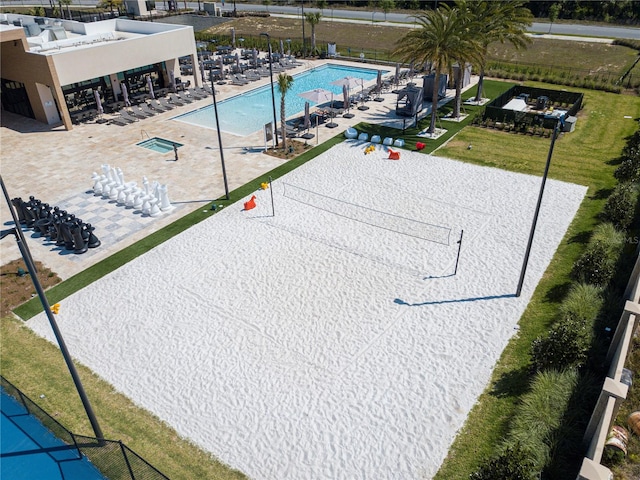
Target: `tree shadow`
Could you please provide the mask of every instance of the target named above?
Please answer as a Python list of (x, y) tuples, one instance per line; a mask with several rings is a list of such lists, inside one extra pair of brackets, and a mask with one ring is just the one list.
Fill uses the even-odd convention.
[(529, 387), (531, 370), (528, 366), (503, 373), (500, 377), (494, 384), (490, 392), (491, 395), (497, 398), (517, 397), (523, 394)]
[(601, 200), (606, 199), (612, 194), (614, 189), (612, 188), (602, 188), (598, 190), (597, 190), (592, 197), (592, 199), (597, 200)]
[(591, 236), (592, 232), (590, 231), (585, 231), (577, 233), (568, 239), (568, 243), (574, 243), (587, 244)]
[(545, 295), (545, 299), (549, 302), (554, 303), (560, 303), (566, 296), (572, 284), (573, 283), (568, 281), (561, 284), (555, 285), (549, 289)]

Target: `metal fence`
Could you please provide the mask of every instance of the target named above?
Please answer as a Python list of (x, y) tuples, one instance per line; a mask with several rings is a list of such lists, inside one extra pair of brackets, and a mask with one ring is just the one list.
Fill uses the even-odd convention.
[(29, 414), (36, 418), (54, 435), (78, 454), (78, 459), (84, 456), (107, 478), (111, 480), (169, 480), (167, 477), (132, 450), (120, 441), (108, 440), (99, 440), (95, 438), (75, 434), (69, 431), (1, 375), (0, 384), (6, 393), (16, 399), (26, 410)]

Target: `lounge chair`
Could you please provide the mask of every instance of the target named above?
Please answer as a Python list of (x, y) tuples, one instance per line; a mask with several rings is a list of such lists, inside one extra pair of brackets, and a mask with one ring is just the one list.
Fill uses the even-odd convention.
[(145, 114), (150, 117), (153, 116), (155, 116), (158, 112), (151, 109), (149, 105), (147, 103), (143, 103), (139, 105), (140, 110)]
[(207, 97), (207, 94), (203, 92), (202, 94), (194, 89), (187, 89), (187, 94), (193, 99), (197, 100), (201, 100)]
[(232, 75), (232, 79), (231, 84), (234, 85), (245, 85), (249, 83), (247, 80), (238, 75)]
[(136, 107), (131, 107), (131, 108), (128, 112), (128, 114), (138, 119), (145, 119), (149, 117), (151, 115), (148, 115), (140, 110)]
[(209, 92), (202, 87), (194, 87), (189, 91), (194, 95), (198, 96), (202, 99), (207, 98), (210, 94)]
[(202, 89), (210, 95), (214, 93), (213, 92), (212, 87), (207, 84), (204, 84), (202, 88)]
[[(171, 110), (171, 109), (175, 108), (176, 105), (171, 103), (165, 98), (159, 98), (157, 101), (161, 106), (167, 110)], [(153, 101), (152, 104), (153, 106)]]
[(194, 100), (194, 98), (189, 97), (186, 93), (182, 92), (177, 92), (176, 94), (180, 99), (186, 103), (192, 103)]
[(176, 94), (172, 93), (170, 94), (169, 95), (169, 101), (175, 105), (180, 106), (184, 106), (185, 104), (185, 102), (179, 97)]
[(150, 108), (151, 108), (157, 112), (165, 112), (169, 110), (174, 107), (169, 107), (162, 104), (157, 100), (156, 99), (152, 99), (149, 103)]
[(121, 119), (122, 119), (128, 123), (133, 123), (138, 121), (139, 119), (132, 116), (129, 112), (124, 109), (119, 111), (119, 115)]
[(125, 126), (133, 122), (131, 122), (121, 117), (120, 118), (116, 117), (109, 120), (108, 124), (114, 124), (120, 126)]

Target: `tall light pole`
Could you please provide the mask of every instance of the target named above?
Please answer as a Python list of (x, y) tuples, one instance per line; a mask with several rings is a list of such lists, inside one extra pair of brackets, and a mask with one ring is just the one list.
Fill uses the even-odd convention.
[(71, 376), (95, 435), (102, 445), (104, 436), (82, 383), (57, 323), (41, 284), (37, 276), (37, 272), (19, 223), (13, 208), (2, 177), (0, 175), (0, 182), (7, 205), (11, 213), (15, 228), (2, 232), (1, 238), (11, 234), (15, 236), (16, 241), (30, 276), (42, 305)]
[(556, 119), (551, 142), (540, 189), (531, 228), (527, 246), (519, 280), (516, 292), (516, 297), (520, 296), (522, 289), (532, 245), (540, 209), (551, 160), (555, 143), (560, 125), (564, 125), (564, 116)]
[(259, 35), (266, 36), (268, 42), (269, 64), (270, 79), (273, 111), (274, 131), (276, 147), (279, 145), (278, 140), (277, 120), (276, 115), (275, 98), (273, 77), (272, 60), (273, 62), (272, 53), (272, 48), (270, 40), (270, 35), (264, 32)]
[(302, 8), (301, 12), (302, 22), (302, 32), (303, 52), (303, 58), (306, 58), (306, 46), (305, 27), (305, 23), (304, 4), (304, 0), (302, 0)]
[(228, 200), (230, 198), (224, 158), (219, 121), (216, 98), (216, 92), (213, 79), (213, 74), (210, 70), (210, 78), (212, 89), (212, 94), (216, 125), (220, 154), (222, 171), (225, 191), (225, 199)]

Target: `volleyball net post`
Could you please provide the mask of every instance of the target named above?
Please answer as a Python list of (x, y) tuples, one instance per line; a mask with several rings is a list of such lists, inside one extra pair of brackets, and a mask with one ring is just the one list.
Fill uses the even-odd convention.
[(272, 217), (275, 217), (274, 200), (272, 182), (272, 177), (270, 176), (268, 177), (269, 181), (269, 186), (271, 199), (272, 211)]
[(458, 249), (455, 267), (454, 272), (454, 277), (457, 273), (457, 272), (459, 261), (462, 243), (464, 230), (461, 230), (460, 239), (457, 241), (458, 245)]

